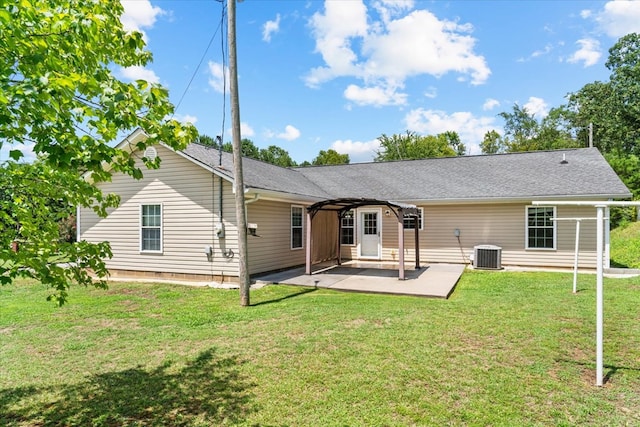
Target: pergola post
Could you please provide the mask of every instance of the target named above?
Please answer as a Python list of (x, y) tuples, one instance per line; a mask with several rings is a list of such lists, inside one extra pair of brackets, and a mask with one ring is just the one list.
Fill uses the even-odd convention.
[(341, 265), (341, 244), (342, 230), (341, 223), (343, 216), (344, 213), (338, 210), (337, 215), (338, 219), (337, 234), (338, 234), (337, 241), (337, 265)]
[(405, 280), (404, 255), (404, 230), (403, 217), (403, 213), (402, 209), (398, 209), (398, 226), (399, 258), (399, 280)]
[(312, 250), (311, 252), (312, 238), (312, 217), (311, 212), (307, 209), (306, 217), (307, 221), (306, 222), (306, 265), (305, 272), (307, 275), (311, 275), (311, 256)]
[(418, 269), (420, 268), (420, 257), (419, 236), (419, 217), (417, 216), (416, 215), (414, 224), (415, 236), (415, 268)]

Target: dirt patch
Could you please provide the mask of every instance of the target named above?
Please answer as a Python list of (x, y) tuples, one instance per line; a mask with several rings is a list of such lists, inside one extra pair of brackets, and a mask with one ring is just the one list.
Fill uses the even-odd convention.
[(344, 327), (348, 329), (355, 329), (360, 327), (366, 324), (368, 322), (364, 319), (358, 318), (360, 319), (354, 319), (345, 323)]

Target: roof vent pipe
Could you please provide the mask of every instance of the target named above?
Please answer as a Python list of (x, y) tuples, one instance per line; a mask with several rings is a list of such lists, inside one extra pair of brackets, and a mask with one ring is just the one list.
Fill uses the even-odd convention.
[(568, 164), (568, 161), (566, 159), (566, 155), (564, 152), (562, 156), (562, 162), (561, 160), (560, 164)]

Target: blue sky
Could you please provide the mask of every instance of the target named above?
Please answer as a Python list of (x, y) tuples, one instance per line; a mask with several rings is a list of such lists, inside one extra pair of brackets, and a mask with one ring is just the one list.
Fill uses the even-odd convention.
[[(414, 131), (420, 134), (435, 134), (450, 130), (458, 131), (470, 154), (479, 154), (478, 144), (487, 130), (503, 131), (499, 112), (510, 111), (515, 102), (542, 118), (550, 108), (564, 104), (566, 94), (596, 80), (608, 80), (609, 73), (605, 66), (608, 49), (624, 34), (640, 31), (640, 1), (476, 1), (246, 0), (237, 4), (237, 28), (240, 111), (243, 137), (251, 139), (260, 148), (275, 144), (287, 150), (296, 161), (312, 160), (320, 150), (332, 149), (350, 155), (352, 162), (371, 161), (380, 135)], [(215, 0), (121, 0), (126, 9), (122, 20), (126, 28), (143, 31), (155, 61), (144, 68), (113, 70), (122, 80), (144, 78), (168, 86), (179, 119), (193, 122), (201, 132), (214, 136), (224, 132), (224, 141), (231, 140), (229, 105), (222, 92), (223, 60), (220, 22), (224, 4)]]

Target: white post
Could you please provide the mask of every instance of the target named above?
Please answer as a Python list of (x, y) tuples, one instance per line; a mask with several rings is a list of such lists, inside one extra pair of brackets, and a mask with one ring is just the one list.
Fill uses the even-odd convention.
[(596, 305), (596, 386), (603, 386), (603, 263), (604, 215), (605, 205), (596, 205), (597, 213), (597, 260)]
[(607, 206), (605, 210), (604, 227), (604, 268), (610, 268), (610, 212), (610, 208)]
[[(597, 226), (596, 245), (597, 257), (596, 274), (597, 272), (596, 295), (596, 386), (603, 386), (603, 297), (604, 249), (604, 239), (605, 209), (609, 215), (608, 209), (612, 206), (640, 206), (640, 201), (536, 201), (532, 201), (532, 205), (546, 205), (550, 204), (560, 206), (560, 205), (575, 206), (595, 206), (597, 213), (596, 218)], [(607, 228), (609, 228), (609, 223), (607, 222)]]
[(576, 230), (575, 247), (574, 266), (573, 289), (573, 293), (576, 294), (577, 292), (577, 285), (578, 263), (579, 246), (580, 228), (580, 224), (581, 222), (579, 218), (576, 222)]

